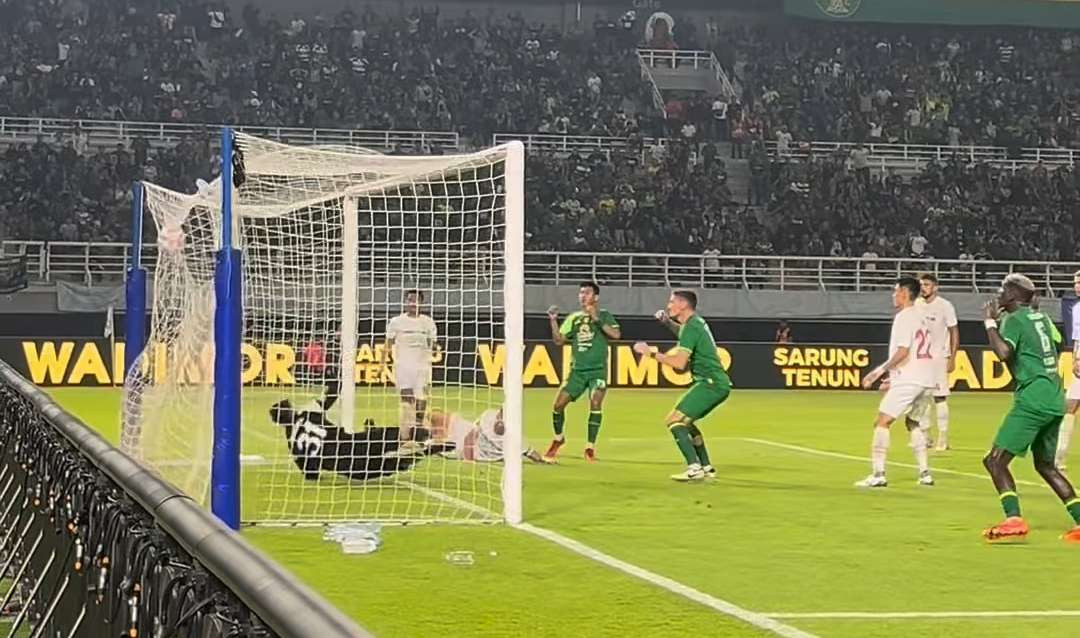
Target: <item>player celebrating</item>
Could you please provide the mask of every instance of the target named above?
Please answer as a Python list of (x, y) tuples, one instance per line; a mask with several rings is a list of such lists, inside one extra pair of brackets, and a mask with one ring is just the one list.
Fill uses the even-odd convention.
[[(923, 314), (929, 327), (931, 339), (940, 356), (934, 356), (934, 373), (935, 388), (933, 393), (938, 431), (936, 450), (941, 451), (949, 449), (948, 441), (949, 409), (947, 399), (950, 394), (949, 374), (954, 371), (956, 354), (959, 344), (959, 333), (957, 317), (953, 304), (938, 294), (939, 287), (937, 277), (930, 273), (924, 273), (918, 276), (922, 295), (915, 304)], [(929, 406), (920, 417), (920, 427), (929, 445), (930, 411)]]
[(606, 381), (609, 340), (621, 339), (620, 325), (611, 313), (599, 307), (599, 286), (591, 281), (579, 284), (579, 301), (581, 310), (568, 315), (560, 326), (558, 322), (558, 307), (552, 306), (548, 312), (552, 338), (556, 345), (571, 344), (572, 368), (568, 378), (557, 394), (554, 401), (552, 418), (554, 437), (544, 457), (546, 462), (554, 463), (560, 447), (565, 443), (564, 427), (565, 407), (588, 391), (590, 402), (586, 447), (584, 454), (587, 461), (595, 462), (595, 447), (602, 420), (602, 407), (606, 392)]
[[(271, 420), (282, 427), (294, 461), (307, 480), (317, 480), (322, 470), (334, 472), (346, 478), (363, 481), (390, 475), (407, 470), (425, 455), (444, 451), (448, 447), (441, 445), (418, 446), (411, 441), (401, 441), (397, 428), (375, 426), (373, 420), (366, 420), (364, 432), (351, 434), (329, 420), (320, 402), (314, 402), (305, 410), (296, 410), (286, 398), (274, 404), (270, 410)], [(426, 431), (419, 430), (412, 435), (425, 439)], [(407, 443), (413, 446), (402, 447)]]
[[(1015, 389), (1013, 406), (1000, 426), (992, 448), (983, 461), (998, 492), (1006, 517), (1005, 521), (984, 531), (984, 538), (990, 542), (1024, 540), (1029, 529), (1021, 514), (1015, 482), (1009, 470), (1009, 464), (1015, 456), (1022, 456), (1031, 448), (1035, 469), (1065, 505), (1076, 525), (1062, 537), (1068, 542), (1080, 543), (1080, 502), (1071, 484), (1055, 465), (1059, 423), (1066, 412), (1055, 341), (1061, 341), (1049, 318), (1031, 307), (1035, 296), (1035, 286), (1028, 277), (1012, 273), (1003, 280), (998, 299), (984, 305), (986, 329), (991, 348), (1008, 367), (1014, 379)], [(1004, 314), (999, 327), (998, 316), (1003, 310)]]
[[(1061, 470), (1066, 470), (1066, 459), (1074, 427), (1075, 415), (1080, 405), (1080, 304), (1074, 306), (1072, 317), (1071, 335), (1073, 342), (1073, 379), (1067, 394), (1066, 413), (1062, 419), (1059, 434), (1058, 444), (1055, 456), (1055, 465)], [(1074, 273), (1074, 292), (1080, 298), (1080, 270)]]
[(687, 464), (687, 471), (671, 476), (673, 480), (682, 482), (702, 480), (707, 477), (715, 477), (716, 472), (710, 461), (703, 437), (697, 423), (727, 399), (731, 389), (731, 382), (719, 359), (716, 344), (706, 320), (696, 313), (697, 295), (688, 290), (675, 290), (669, 298), (666, 315), (680, 324), (677, 347), (667, 354), (656, 352), (645, 342), (637, 342), (633, 349), (644, 357), (653, 357), (660, 363), (681, 371), (689, 367), (694, 383), (666, 419), (666, 424)]
[(929, 470), (926, 439), (917, 419), (929, 406), (935, 385), (934, 353), (936, 352), (930, 329), (922, 313), (914, 307), (920, 292), (920, 284), (915, 278), (903, 277), (897, 281), (893, 294), (893, 303), (896, 310), (891, 331), (888, 361), (870, 372), (863, 380), (862, 386), (868, 389), (879, 379), (888, 373), (887, 390), (879, 405), (879, 411), (874, 427), (871, 452), (872, 472), (868, 477), (855, 483), (856, 487), (883, 488), (887, 486), (885, 466), (890, 440), (890, 426), (901, 416), (906, 414), (906, 423), (919, 471), (918, 485), (932, 486), (934, 482)]
[[(468, 461), (483, 462), (498, 462), (504, 460), (503, 439), (505, 432), (505, 424), (503, 418), (503, 412), (500, 408), (485, 410), (476, 421), (471, 421), (456, 413), (448, 413), (437, 410), (433, 410), (430, 416), (430, 431), (433, 439), (447, 442), (447, 449), (443, 454), (451, 458)], [(531, 461), (538, 463), (543, 462), (539, 454), (531, 448), (526, 448), (523, 452), (523, 456)]]
[(423, 294), (417, 290), (407, 290), (404, 296), (404, 312), (388, 321), (386, 338), (387, 348), (393, 351), (395, 383), (400, 395), (401, 407), (401, 435), (405, 441), (411, 438), (413, 427), (422, 424), (425, 416), (431, 376), (432, 353), (437, 337), (436, 325), (431, 317), (420, 313), (420, 305), (423, 301)]

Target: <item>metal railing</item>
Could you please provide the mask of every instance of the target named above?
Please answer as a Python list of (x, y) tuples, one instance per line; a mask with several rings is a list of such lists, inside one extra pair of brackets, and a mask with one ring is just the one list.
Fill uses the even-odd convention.
[(16, 612), (4, 629), (9, 636), (200, 636), (211, 638), (234, 636), (370, 638), (370, 634), (220, 523), (189, 497), (165, 482), (66, 411), (6, 363), (0, 361), (0, 500), (1, 554), (5, 557), (0, 572), (5, 610)]
[(741, 97), (732, 83), (726, 71), (723, 67), (714, 53), (709, 51), (711, 58), (711, 68), (724, 96), (733, 101)]
[(657, 84), (650, 70), (643, 57), (639, 55), (638, 57), (640, 70), (642, 81), (647, 82), (650, 92), (654, 107), (659, 111), (664, 119), (667, 119), (668, 115), (665, 102)]
[[(931, 161), (945, 162), (955, 157), (970, 162), (987, 162), (1013, 170), (1034, 166), (1040, 162), (1048, 166), (1071, 165), (1080, 158), (1080, 151), (1069, 149), (1023, 148), (1019, 158), (1011, 158), (1004, 147), (969, 145), (965, 146), (872, 143), (864, 145), (871, 165), (874, 169), (897, 168), (920, 169)], [(788, 158), (801, 159), (813, 155), (829, 155), (839, 151), (847, 155), (857, 147), (857, 143), (841, 142), (812, 142), (808, 144), (793, 144), (781, 158), (776, 141), (766, 141), (766, 149), (773, 158), (783, 159)]]
[[(1053, 262), (985, 260), (981, 261), (899, 258), (845, 258), (763, 255), (742, 255), (724, 256), (675, 254), (525, 251), (524, 266), (527, 285), (573, 285), (582, 280), (595, 280), (606, 285), (629, 287), (650, 286), (684, 286), (751, 289), (865, 291), (891, 287), (897, 276), (923, 271), (935, 273), (946, 291), (989, 292), (997, 289), (1005, 275), (1020, 271), (1033, 279), (1045, 296), (1055, 296), (1072, 287), (1073, 273), (1080, 269), (1080, 262)], [(40, 281), (75, 280), (89, 285), (118, 282), (123, 278), (129, 247), (119, 243), (0, 241), (0, 255), (27, 254), (32, 277)], [(463, 276), (495, 276), (499, 256), (470, 253), (467, 259), (460, 251), (433, 249), (424, 263), (438, 262), (441, 269), (454, 264)], [(422, 267), (397, 254), (378, 258), (378, 270), (388, 276)], [(157, 252), (156, 244), (145, 244), (142, 249), (143, 262), (152, 272)]]
[(671, 69), (688, 68), (712, 71), (714, 57), (711, 51), (698, 50), (658, 49), (638, 48), (638, 56), (648, 66), (653, 68), (658, 67)]
[[(526, 151), (559, 152), (590, 152), (594, 151), (609, 152), (613, 150), (629, 148), (633, 139), (624, 137), (520, 133), (498, 133), (493, 136), (493, 144), (498, 145), (514, 140), (520, 141), (524, 144)], [(664, 146), (668, 143), (667, 139), (646, 137), (641, 140), (644, 147), (649, 148), (657, 146)]]
[(525, 277), (528, 284), (566, 285), (589, 279), (615, 286), (677, 286), (785, 290), (827, 290), (860, 292), (890, 288), (898, 276), (918, 272), (931, 272), (938, 276), (943, 290), (985, 292), (997, 290), (1004, 276), (1013, 272), (1022, 272), (1031, 277), (1047, 296), (1054, 296), (1072, 287), (1072, 274), (1080, 268), (1080, 262), (984, 261), (883, 258), (872, 259), (762, 255), (715, 256), (660, 254), (541, 252), (526, 252)]
[[(35, 142), (40, 135), (50, 142), (58, 134), (68, 139), (73, 137), (78, 126), (87, 136), (87, 143), (92, 148), (113, 148), (118, 142), (126, 145), (138, 137), (143, 137), (152, 147), (171, 146), (184, 139), (208, 134), (216, 141), (222, 126), (203, 124), (136, 122), (0, 116), (0, 143)], [(234, 130), (288, 144), (305, 145), (346, 145), (380, 149), (388, 149), (396, 146), (436, 148), (450, 150), (459, 150), (459, 136), (456, 132), (434, 131), (393, 131), (283, 127), (237, 126)]]

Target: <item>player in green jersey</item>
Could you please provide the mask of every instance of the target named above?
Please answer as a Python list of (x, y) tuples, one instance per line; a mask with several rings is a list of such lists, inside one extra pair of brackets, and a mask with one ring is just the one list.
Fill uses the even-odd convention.
[(667, 417), (665, 422), (687, 464), (687, 471), (671, 476), (674, 480), (684, 482), (701, 480), (707, 477), (714, 477), (716, 473), (710, 461), (703, 437), (697, 423), (725, 401), (730, 394), (731, 382), (719, 359), (716, 344), (707, 322), (696, 313), (697, 295), (688, 290), (675, 290), (670, 296), (665, 314), (657, 313), (657, 318), (674, 331), (677, 322), (678, 344), (670, 353), (655, 352), (647, 342), (636, 342), (634, 350), (645, 357), (653, 357), (660, 363), (681, 371), (689, 368), (694, 383)]
[(1034, 307), (1035, 287), (1032, 281), (1023, 275), (1013, 274), (1004, 279), (997, 301), (990, 301), (984, 307), (986, 329), (991, 347), (999, 358), (1006, 363), (1014, 379), (1015, 391), (1013, 406), (1000, 426), (992, 448), (983, 461), (998, 492), (1006, 517), (1005, 521), (984, 531), (984, 538), (991, 542), (1024, 540), (1030, 528), (1021, 516), (1015, 481), (1009, 470), (1009, 464), (1015, 456), (1023, 456), (1030, 448), (1035, 469), (1062, 501), (1076, 525), (1062, 537), (1067, 541), (1080, 543), (1080, 501), (1069, 481), (1054, 464), (1059, 423), (1065, 411), (1065, 402), (1058, 367), (1058, 350), (1055, 343), (1060, 337), (1049, 318)]
[(566, 406), (588, 392), (590, 403), (586, 446), (584, 454), (587, 461), (595, 462), (595, 446), (602, 420), (602, 407), (606, 392), (608, 349), (609, 340), (621, 339), (620, 325), (611, 313), (599, 307), (599, 286), (591, 281), (580, 283), (579, 290), (580, 310), (569, 314), (560, 326), (558, 322), (558, 307), (552, 306), (548, 312), (552, 336), (556, 346), (571, 345), (572, 367), (568, 378), (557, 394), (554, 402), (552, 419), (554, 438), (543, 458), (547, 463), (554, 463), (559, 450), (565, 442), (564, 427)]

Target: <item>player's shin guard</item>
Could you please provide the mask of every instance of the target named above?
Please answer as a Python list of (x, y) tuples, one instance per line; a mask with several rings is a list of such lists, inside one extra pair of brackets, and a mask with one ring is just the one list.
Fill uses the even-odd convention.
[(565, 417), (565, 413), (560, 411), (553, 411), (552, 418), (554, 437), (557, 440), (563, 440), (564, 434), (563, 436)]
[(924, 473), (929, 470), (928, 461), (927, 439), (926, 434), (918, 424), (910, 428), (910, 441), (920, 473)]
[(682, 424), (676, 424), (669, 426), (669, 428), (673, 437), (688, 466), (701, 463), (701, 462), (694, 447), (688, 427)]
[(597, 409), (589, 413), (587, 428), (587, 443), (589, 447), (594, 447), (598, 437), (599, 430), (601, 426), (603, 413)]
[(702, 434), (696, 424), (691, 424), (688, 429), (696, 453), (702, 465), (707, 466), (711, 464)]
[(890, 430), (887, 428), (875, 427), (873, 433), (871, 454), (872, 466), (872, 470), (875, 475), (884, 475), (887, 454), (890, 444)]
[(1066, 414), (1062, 419), (1060, 426), (1057, 449), (1055, 456), (1055, 465), (1059, 468), (1065, 467), (1067, 454), (1074, 428), (1075, 414)]

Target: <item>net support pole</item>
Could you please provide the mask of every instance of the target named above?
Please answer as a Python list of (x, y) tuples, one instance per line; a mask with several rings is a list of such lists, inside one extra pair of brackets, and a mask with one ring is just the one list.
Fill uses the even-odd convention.
[(242, 263), (240, 250), (235, 247), (234, 234), (233, 187), (233, 154), (234, 136), (231, 128), (225, 127), (222, 132), (222, 211), (221, 246), (217, 256), (215, 275), (215, 314), (214, 337), (215, 346), (214, 371), (213, 446), (211, 481), (211, 510), (229, 528), (239, 529), (240, 520), (241, 375), (242, 298)]
[(340, 377), (340, 426), (348, 432), (355, 432), (355, 368), (357, 355), (358, 287), (359, 230), (357, 201), (355, 197), (345, 196), (343, 206), (342, 252), (340, 340), (339, 344), (341, 356), (338, 369)]
[[(145, 196), (142, 182), (134, 182), (132, 189), (132, 233), (130, 257), (125, 284), (124, 349), (124, 379), (135, 366), (145, 346), (146, 334), (147, 273), (141, 262), (141, 255)], [(140, 421), (139, 393), (125, 393), (126, 408), (124, 412), (125, 418)], [(134, 428), (130, 430), (137, 433), (139, 428)], [(111, 356), (116, 356), (115, 349)]]
[(520, 140), (508, 143), (504, 175), (505, 189), (505, 236), (504, 263), (505, 267), (503, 296), (504, 312), (504, 339), (506, 351), (505, 367), (503, 375), (504, 419), (505, 424), (503, 490), (504, 518), (508, 524), (517, 524), (523, 521), (522, 482), (523, 393), (522, 384), (524, 348), (524, 149)]

